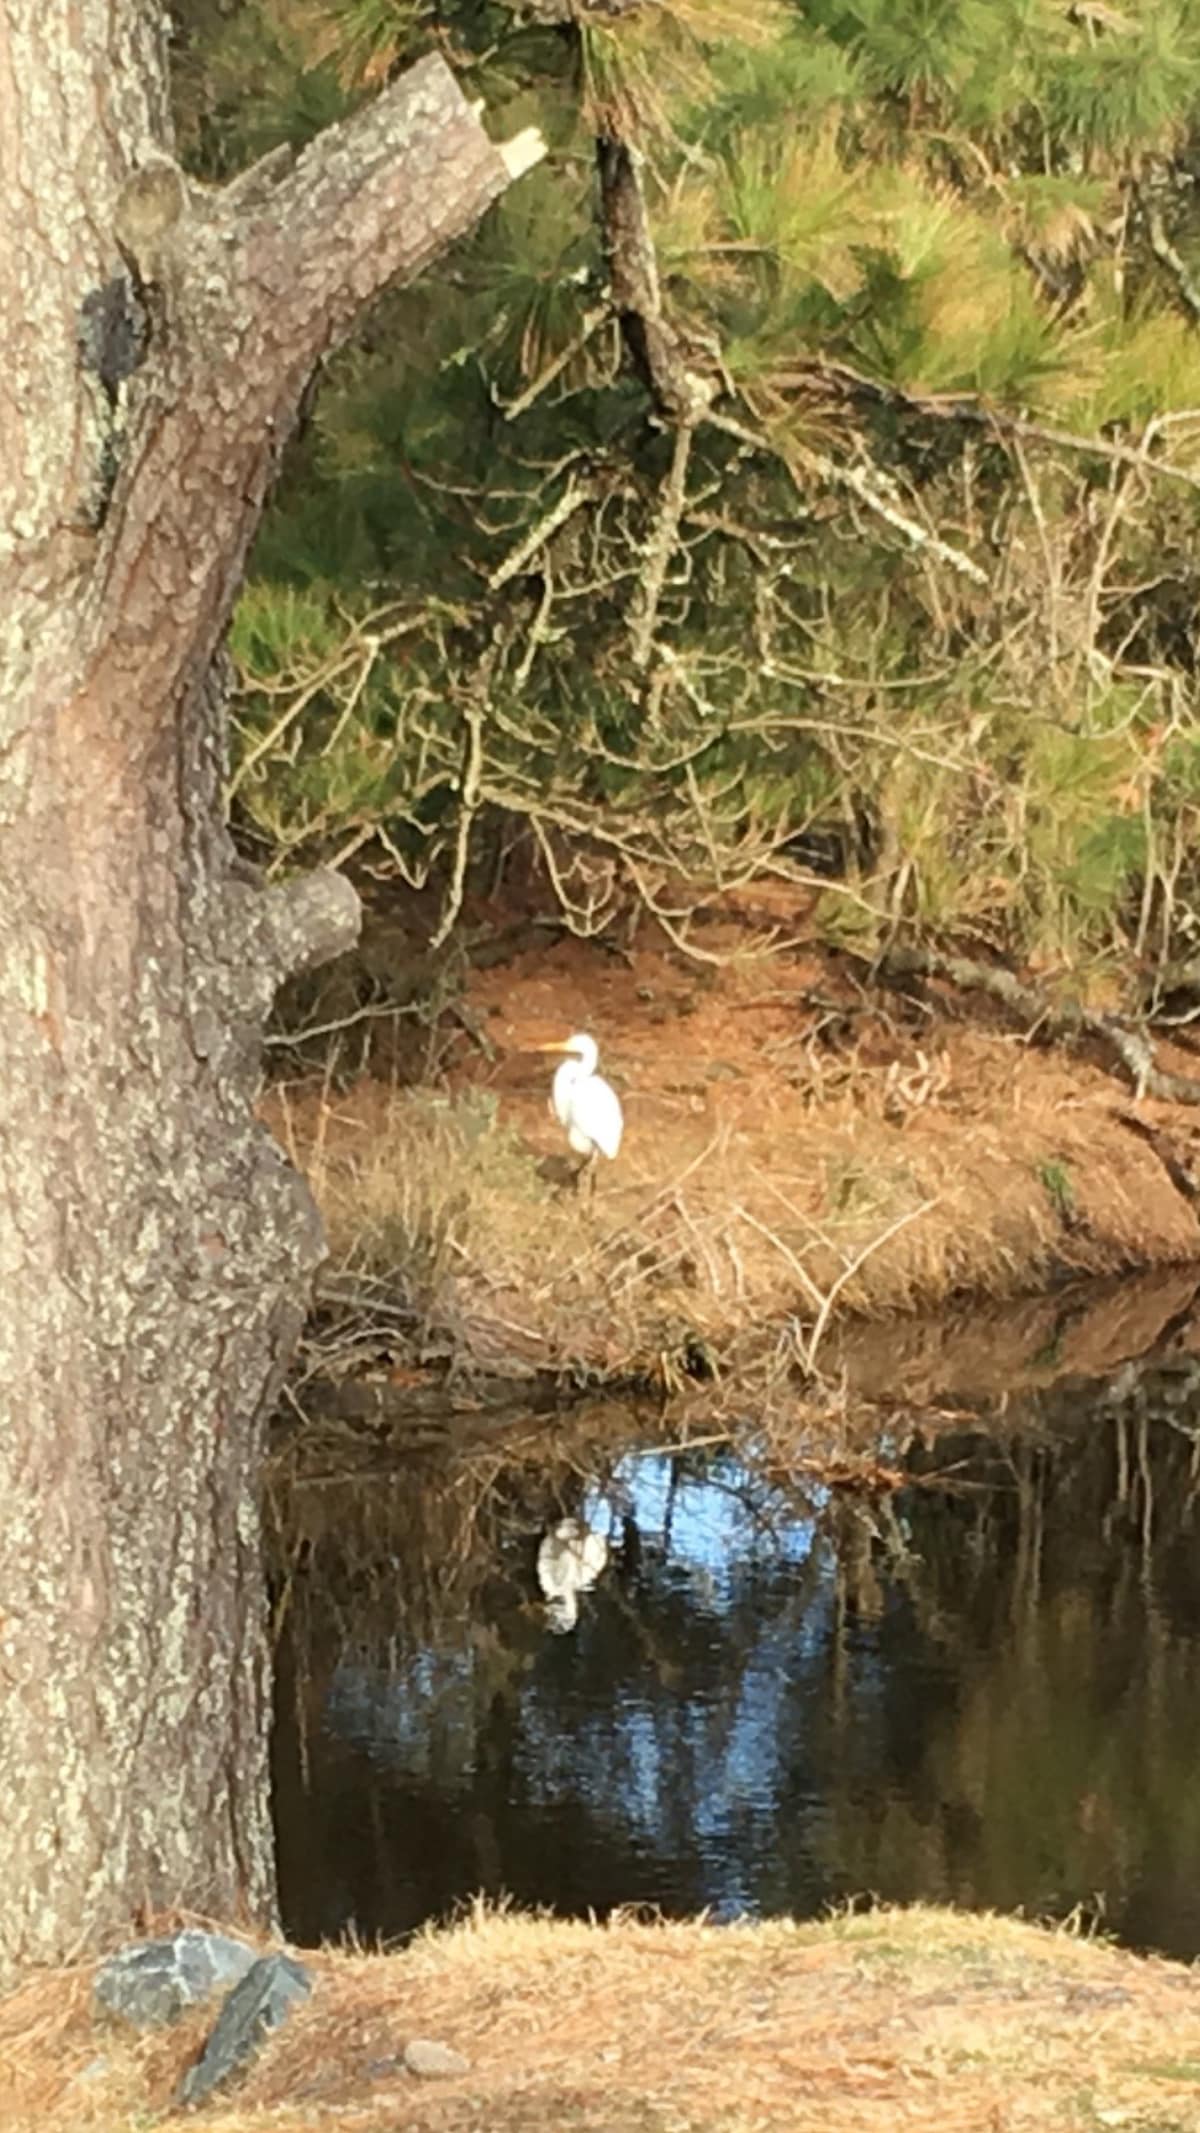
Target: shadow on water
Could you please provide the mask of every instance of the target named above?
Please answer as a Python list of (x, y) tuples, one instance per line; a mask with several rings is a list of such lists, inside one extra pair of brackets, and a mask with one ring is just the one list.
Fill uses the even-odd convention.
[[(874, 1405), (848, 1486), (844, 1440), (832, 1481), (794, 1435), (668, 1445), (660, 1418), (608, 1411), (457, 1442), (353, 1448), (335, 1437), (312, 1444), (276, 1478), (277, 1615), (280, 1620), (275, 1795), (286, 1925), (304, 1942), (346, 1930), (393, 1939), (478, 1891), (574, 1913), (650, 1903), (670, 1913), (813, 1913), (831, 1901), (868, 1894), (1063, 1916), (1079, 1906), (1132, 1945), (1200, 1955), (1200, 1561), (1195, 1524), (1200, 1448), (1200, 1320), (1176, 1312), (1151, 1357), (1013, 1395), (990, 1386), (951, 1417)], [(552, 1635), (533, 1574), (538, 1537), (565, 1512), (609, 1537), (609, 1567), (579, 1602), (574, 1631)]]

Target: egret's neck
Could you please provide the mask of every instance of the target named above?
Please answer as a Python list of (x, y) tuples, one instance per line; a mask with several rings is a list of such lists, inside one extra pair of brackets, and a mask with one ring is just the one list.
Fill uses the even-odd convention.
[(595, 1041), (589, 1036), (581, 1034), (573, 1038), (570, 1045), (571, 1061), (575, 1068), (576, 1073), (581, 1079), (594, 1074), (598, 1063), (598, 1047)]

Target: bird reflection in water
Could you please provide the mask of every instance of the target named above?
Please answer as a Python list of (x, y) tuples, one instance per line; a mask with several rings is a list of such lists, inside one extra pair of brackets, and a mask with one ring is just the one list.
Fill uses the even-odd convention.
[(578, 1618), (578, 1594), (592, 1587), (607, 1565), (609, 1551), (606, 1539), (573, 1516), (558, 1521), (542, 1538), (537, 1553), (536, 1568), (538, 1583), (546, 1602), (547, 1625), (554, 1634), (563, 1634), (575, 1628)]

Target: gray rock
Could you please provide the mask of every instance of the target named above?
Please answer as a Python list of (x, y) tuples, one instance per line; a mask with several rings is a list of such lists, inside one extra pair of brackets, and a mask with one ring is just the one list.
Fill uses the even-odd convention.
[(418, 2037), (410, 2040), (403, 2051), (404, 2065), (411, 2074), (424, 2078), (445, 2078), (470, 2072), (470, 2061), (460, 2052), (437, 2041)]
[(227, 1987), (245, 1975), (256, 1960), (254, 1950), (226, 1936), (189, 1928), (173, 1935), (123, 1948), (99, 1967), (94, 1984), (95, 2005), (105, 2013), (125, 2020), (140, 2029), (163, 2027), (176, 2019), (184, 2010), (211, 1997), (219, 1987)]
[(177, 2102), (195, 2106), (243, 2070), (256, 2057), (268, 2034), (282, 2023), (292, 2006), (310, 1994), (313, 1982), (306, 1967), (282, 1953), (259, 1958), (229, 1993), (198, 2061), (190, 2068), (179, 2086)]

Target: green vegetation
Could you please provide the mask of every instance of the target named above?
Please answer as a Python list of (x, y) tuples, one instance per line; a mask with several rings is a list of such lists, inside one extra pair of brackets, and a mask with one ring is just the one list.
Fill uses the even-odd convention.
[(512, 858), (577, 932), (598, 932), (631, 905), (649, 905), (686, 946), (692, 909), (715, 889), (764, 877), (821, 885), (818, 924), (834, 941), (954, 935), (1130, 1006), (1177, 984), (1195, 947), (1200, 739), (1193, 708), (1200, 468), (1200, 212), (1190, 171), (1200, 104), (1200, 27), (1191, 8), (1164, 0), (1066, 10), (1034, 0), (677, 0), (652, 7), (477, 6), (464, 0), (250, 0), (196, 11), (179, 56), (182, 135), (193, 166), (213, 178), (281, 140), (298, 141), (431, 44), (445, 50), (498, 136), (539, 123), (551, 152), (478, 235), (413, 290), (392, 296), (323, 380), (259, 544), (237, 623), (235, 808), (242, 835), (268, 865), (352, 856), (378, 876), (437, 887), (447, 930), (474, 881), (494, 889)]
[(1076, 1217), (1076, 1198), (1069, 1166), (1063, 1161), (1056, 1159), (1046, 1159), (1038, 1165), (1037, 1175), (1044, 1190), (1062, 1220), (1067, 1223)]

